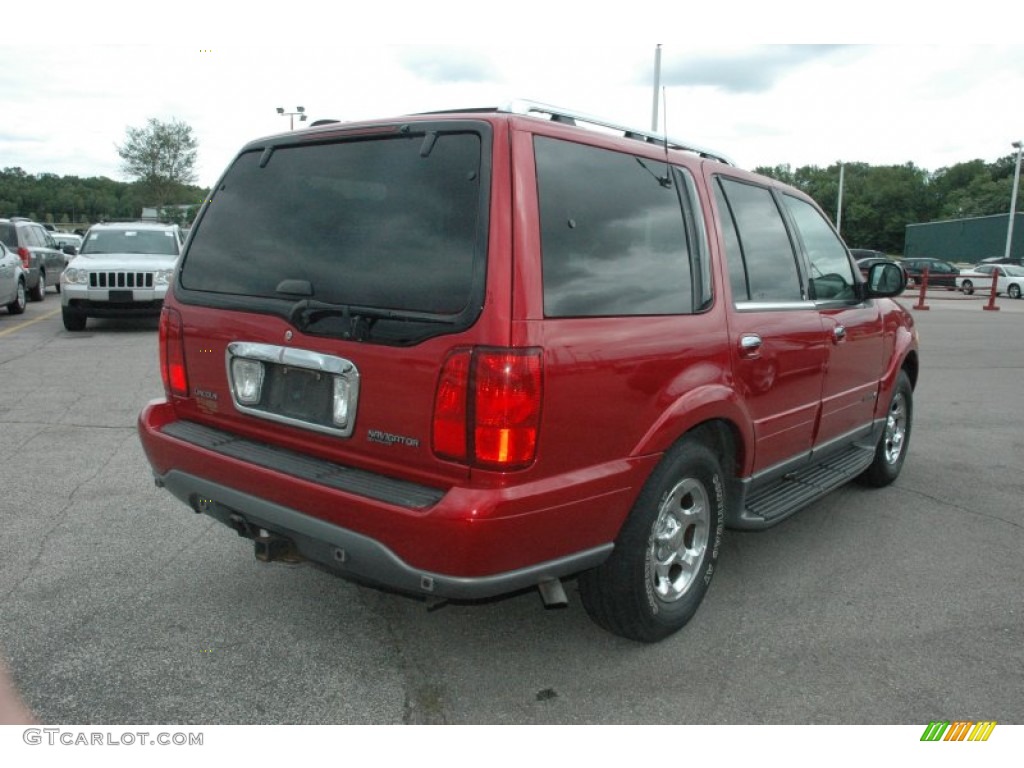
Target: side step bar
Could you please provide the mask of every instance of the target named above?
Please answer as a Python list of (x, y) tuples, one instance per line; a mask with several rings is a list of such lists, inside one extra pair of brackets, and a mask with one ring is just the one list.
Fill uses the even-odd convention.
[(775, 481), (748, 494), (738, 520), (731, 521), (734, 527), (748, 529), (766, 528), (777, 523), (858, 476), (871, 465), (875, 449), (856, 445), (822, 462), (787, 474)]

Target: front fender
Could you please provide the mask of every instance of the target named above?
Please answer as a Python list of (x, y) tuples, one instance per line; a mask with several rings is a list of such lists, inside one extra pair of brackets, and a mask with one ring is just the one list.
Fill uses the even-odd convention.
[(884, 418), (894, 391), (897, 379), (901, 371), (906, 371), (912, 387), (916, 387), (919, 365), (918, 335), (912, 317), (907, 314), (907, 323), (899, 325), (895, 330), (892, 353), (888, 357), (888, 365), (882, 376), (878, 398), (875, 407), (875, 419)]

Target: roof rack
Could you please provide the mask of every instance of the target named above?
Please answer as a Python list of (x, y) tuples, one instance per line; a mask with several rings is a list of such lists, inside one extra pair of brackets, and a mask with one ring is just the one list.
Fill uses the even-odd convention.
[(93, 223), (98, 224), (137, 224), (148, 225), (171, 226), (181, 226), (177, 222), (165, 219), (145, 219), (136, 217), (134, 218), (105, 218)]
[(554, 106), (528, 100), (516, 99), (499, 108), (498, 111), (526, 115), (534, 114), (547, 115), (549, 120), (575, 125), (583, 124), (600, 127), (621, 133), (624, 137), (670, 148), (694, 153), (702, 157), (735, 166), (734, 162), (722, 153), (688, 142), (684, 142), (661, 134), (620, 125), (604, 119)]

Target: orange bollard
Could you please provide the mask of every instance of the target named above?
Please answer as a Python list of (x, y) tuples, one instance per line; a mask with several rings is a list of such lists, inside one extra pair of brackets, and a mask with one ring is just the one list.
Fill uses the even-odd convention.
[(913, 309), (920, 310), (930, 310), (930, 308), (925, 302), (926, 291), (929, 275), (929, 268), (925, 266), (920, 279), (920, 289), (918, 303), (913, 306)]
[(992, 283), (989, 300), (987, 304), (983, 306), (983, 310), (994, 311), (999, 311), (1000, 307), (996, 306), (995, 301), (996, 299), (998, 280), (999, 275), (997, 270), (993, 270), (992, 277)]

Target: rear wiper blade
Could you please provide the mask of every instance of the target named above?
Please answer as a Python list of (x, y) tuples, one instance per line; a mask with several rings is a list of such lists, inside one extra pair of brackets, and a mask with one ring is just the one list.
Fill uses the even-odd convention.
[(313, 324), (327, 318), (343, 318), (342, 337), (365, 341), (377, 320), (417, 323), (452, 324), (457, 321), (455, 317), (412, 311), (402, 311), (383, 308), (329, 303), (310, 299), (304, 299), (295, 303), (289, 313), (289, 321), (297, 327), (304, 330)]

